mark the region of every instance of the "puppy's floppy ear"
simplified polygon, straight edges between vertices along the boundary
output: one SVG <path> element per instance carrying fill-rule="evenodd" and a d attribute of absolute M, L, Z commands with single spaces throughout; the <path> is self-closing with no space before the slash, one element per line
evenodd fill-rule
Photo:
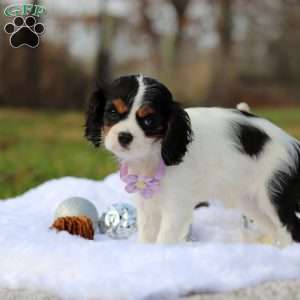
<path fill-rule="evenodd" d="M 90 141 L 97 147 L 101 144 L 101 129 L 103 125 L 104 110 L 106 102 L 106 90 L 104 84 L 98 84 L 96 89 L 90 97 L 86 114 L 85 131 L 85 137 Z"/>
<path fill-rule="evenodd" d="M 179 164 L 182 160 L 184 156 L 187 151 L 188 144 L 192 141 L 193 133 L 191 127 L 190 119 L 187 113 L 180 106 L 177 102 L 173 102 L 171 106 L 167 130 L 162 142 L 162 147 L 161 151 L 162 157 L 164 161 L 167 166 Z"/>

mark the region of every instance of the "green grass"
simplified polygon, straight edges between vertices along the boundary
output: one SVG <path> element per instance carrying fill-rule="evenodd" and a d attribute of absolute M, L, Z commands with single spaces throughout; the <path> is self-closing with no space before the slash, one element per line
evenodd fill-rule
<path fill-rule="evenodd" d="M 83 114 L 72 112 L 66 113 L 8 109 L 0 109 L 0 199 L 13 197 L 47 180 L 64 176 L 75 176 L 96 179 L 100 179 L 117 169 L 117 165 L 111 155 L 102 149 L 96 149 L 83 138 L 83 126 L 84 120 Z M 266 117 L 300 139 L 300 109 L 282 109 L 280 110 L 265 110 L 255 111 L 260 115 Z"/>
<path fill-rule="evenodd" d="M 1 109 L 0 112 L 0 199 L 15 196 L 49 179 L 65 176 L 76 176 L 97 179 L 102 178 L 117 168 L 114 160 L 111 155 L 102 149 L 96 149 L 83 138 L 83 115 L 78 113 L 38 112 L 23 110 Z"/>
<path fill-rule="evenodd" d="M 263 109 L 255 111 L 255 113 L 261 116 L 266 118 L 285 130 L 293 136 L 299 139 L 300 139 L 300 108 L 294 108 L 284 109 L 280 108 L 278 109 Z"/>

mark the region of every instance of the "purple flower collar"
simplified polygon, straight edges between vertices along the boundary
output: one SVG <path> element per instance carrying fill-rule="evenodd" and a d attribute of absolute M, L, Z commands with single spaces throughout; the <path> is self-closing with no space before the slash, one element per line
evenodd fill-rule
<path fill-rule="evenodd" d="M 120 177 L 122 181 L 126 183 L 125 190 L 129 193 L 134 193 L 139 192 L 143 197 L 147 199 L 152 198 L 152 197 L 156 191 L 157 192 L 159 188 L 161 179 L 165 174 L 166 167 L 163 161 L 164 160 L 161 160 L 158 168 L 154 176 L 152 177 L 148 176 L 134 175 L 129 175 L 128 172 L 128 165 L 126 164 L 121 164 L 120 171 Z"/>

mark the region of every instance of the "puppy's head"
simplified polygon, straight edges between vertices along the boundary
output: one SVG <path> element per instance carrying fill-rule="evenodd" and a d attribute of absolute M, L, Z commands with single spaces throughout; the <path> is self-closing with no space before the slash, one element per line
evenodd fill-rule
<path fill-rule="evenodd" d="M 189 117 L 185 111 L 174 101 L 171 93 L 164 85 L 153 79 L 139 75 L 133 75 L 120 77 L 108 85 L 99 87 L 91 96 L 87 113 L 85 135 L 95 146 L 99 146 L 103 142 L 106 148 L 112 152 L 121 160 L 130 161 L 149 158 L 153 155 L 161 155 L 166 165 L 175 165 L 181 162 L 187 150 L 188 145 L 192 139 L 192 134 Z"/>

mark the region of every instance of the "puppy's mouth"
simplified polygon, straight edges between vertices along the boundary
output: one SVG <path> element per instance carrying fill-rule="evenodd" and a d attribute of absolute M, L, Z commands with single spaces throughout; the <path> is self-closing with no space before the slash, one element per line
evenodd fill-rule
<path fill-rule="evenodd" d="M 125 147 L 118 144 L 113 144 L 115 145 L 106 145 L 106 149 L 113 153 L 116 156 L 122 159 L 123 158 L 128 158 L 128 155 L 130 155 L 130 150 L 131 150 L 130 146 L 125 146 Z"/>
<path fill-rule="evenodd" d="M 130 146 L 121 146 L 119 147 L 121 152 L 128 153 L 130 150 Z"/>
<path fill-rule="evenodd" d="M 123 160 L 127 160 L 132 159 L 132 157 L 131 152 L 125 149 L 118 151 L 112 151 L 112 152 L 118 159 Z"/>

